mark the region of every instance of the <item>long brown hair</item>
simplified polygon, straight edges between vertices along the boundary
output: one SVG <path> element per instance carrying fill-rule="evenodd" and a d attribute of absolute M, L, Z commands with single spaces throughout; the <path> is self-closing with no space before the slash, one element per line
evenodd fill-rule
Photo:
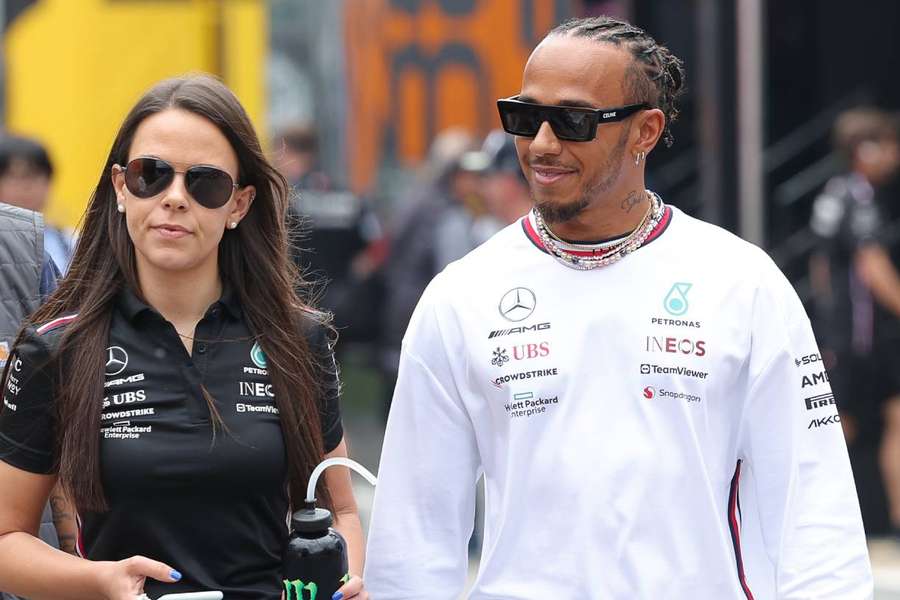
<path fill-rule="evenodd" d="M 100 511 L 108 509 L 99 464 L 100 422 L 105 363 L 113 304 L 119 291 L 128 287 L 140 296 L 134 247 L 119 213 L 110 171 L 114 164 L 125 165 L 136 129 L 147 117 L 171 108 L 186 110 L 210 120 L 225 136 L 238 156 L 238 184 L 256 186 L 256 198 L 237 230 L 226 230 L 217 250 L 220 278 L 237 292 L 248 326 L 265 352 L 286 447 L 291 497 L 296 505 L 305 497 L 305 485 L 312 470 L 324 455 L 318 399 L 322 391 L 322 363 L 314 357 L 302 332 L 302 322 L 314 319 L 328 321 L 296 295 L 304 284 L 289 257 L 285 218 L 290 190 L 283 176 L 266 160 L 251 121 L 233 93 L 217 79 L 203 74 L 163 80 L 146 92 L 126 117 L 115 139 L 85 213 L 80 237 L 69 272 L 46 303 L 29 318 L 33 324 L 78 312 L 78 317 L 66 328 L 52 366 L 57 372 L 56 402 L 59 479 L 81 510 Z M 325 506 L 333 506 L 327 490 L 321 482 L 316 496 Z M 207 398 L 213 418 L 216 412 L 213 398 Z"/>

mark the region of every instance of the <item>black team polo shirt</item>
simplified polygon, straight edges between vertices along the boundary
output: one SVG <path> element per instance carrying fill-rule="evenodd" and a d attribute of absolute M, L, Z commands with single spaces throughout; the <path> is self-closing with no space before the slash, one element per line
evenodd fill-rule
<path fill-rule="evenodd" d="M 100 453 L 102 481 L 111 509 L 104 513 L 80 514 L 79 550 L 87 559 L 115 561 L 138 554 L 162 561 L 183 573 L 180 583 L 166 584 L 148 580 L 144 586 L 151 598 L 167 593 L 220 589 L 229 600 L 280 599 L 282 551 L 287 539 L 289 508 L 286 453 L 265 357 L 249 330 L 235 295 L 227 289 L 220 300 L 213 304 L 196 327 L 192 356 L 188 354 L 173 326 L 127 290 L 118 296 L 106 352 L 106 383 L 102 401 Z M 45 366 L 67 324 L 78 316 L 70 316 L 30 329 L 12 355 L 0 413 L 0 458 L 14 467 L 36 473 L 50 473 L 54 469 L 56 418 L 53 374 Z M 321 426 L 326 453 L 334 449 L 342 439 L 337 371 L 324 327 L 310 320 L 300 328 L 321 367 Z M 226 427 L 213 432 L 203 388 L 213 397 Z"/>

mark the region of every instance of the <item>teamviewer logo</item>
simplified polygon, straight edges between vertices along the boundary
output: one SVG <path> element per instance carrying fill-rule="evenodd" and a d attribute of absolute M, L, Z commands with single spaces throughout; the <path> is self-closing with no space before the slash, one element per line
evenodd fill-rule
<path fill-rule="evenodd" d="M 651 369 L 650 365 L 645 363 L 640 365 L 640 373 L 643 374 L 650 374 L 651 370 Z"/>

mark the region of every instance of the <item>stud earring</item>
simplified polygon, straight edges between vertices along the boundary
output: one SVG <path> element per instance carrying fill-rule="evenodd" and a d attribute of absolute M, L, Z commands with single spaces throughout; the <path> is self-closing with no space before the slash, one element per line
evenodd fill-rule
<path fill-rule="evenodd" d="M 117 206 L 117 210 L 119 213 L 123 213 L 125 212 L 125 208 L 124 204 L 120 203 L 118 203 Z"/>
<path fill-rule="evenodd" d="M 238 223 L 233 221 L 229 224 L 229 228 L 233 230 L 234 228 L 235 230 L 238 225 Z"/>

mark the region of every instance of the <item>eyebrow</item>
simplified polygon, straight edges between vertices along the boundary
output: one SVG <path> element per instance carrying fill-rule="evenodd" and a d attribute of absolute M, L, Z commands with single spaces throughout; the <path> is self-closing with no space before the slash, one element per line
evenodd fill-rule
<path fill-rule="evenodd" d="M 579 107 L 583 108 L 594 109 L 598 108 L 591 103 L 585 101 L 572 99 L 564 99 L 552 105 L 555 106 Z M 538 104 L 542 104 L 542 103 L 529 96 L 521 95 L 517 98 L 523 102 Z"/>

